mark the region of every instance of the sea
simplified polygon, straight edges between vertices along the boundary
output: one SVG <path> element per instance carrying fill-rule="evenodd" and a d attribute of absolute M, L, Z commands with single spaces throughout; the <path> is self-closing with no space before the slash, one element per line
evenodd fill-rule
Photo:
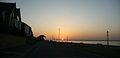
<path fill-rule="evenodd" d="M 98 44 L 107 45 L 107 41 L 103 40 L 101 41 L 95 40 L 91 41 L 93 40 L 84 40 L 86 41 L 83 40 L 81 41 L 62 41 L 64 42 L 68 42 L 77 43 L 81 43 L 94 44 Z M 116 41 L 118 40 L 111 40 L 110 42 L 109 40 L 109 45 L 120 46 L 120 40 Z"/>

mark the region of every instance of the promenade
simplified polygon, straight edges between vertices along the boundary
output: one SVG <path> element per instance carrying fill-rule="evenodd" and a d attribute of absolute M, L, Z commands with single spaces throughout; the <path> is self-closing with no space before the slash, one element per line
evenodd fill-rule
<path fill-rule="evenodd" d="M 111 46 L 108 48 L 107 46 L 101 45 L 86 44 L 70 43 L 61 42 L 45 41 L 40 41 L 36 42 L 36 43 L 37 44 L 24 46 L 8 49 L 1 49 L 0 52 L 0 58 L 50 58 L 48 57 L 53 58 L 113 58 L 120 57 L 118 54 L 120 53 L 120 47 L 116 46 Z"/>

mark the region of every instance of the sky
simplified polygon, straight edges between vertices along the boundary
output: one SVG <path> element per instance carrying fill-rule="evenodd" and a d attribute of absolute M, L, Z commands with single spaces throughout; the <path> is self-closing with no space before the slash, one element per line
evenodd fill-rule
<path fill-rule="evenodd" d="M 64 40 L 68 37 L 69 40 L 94 40 L 92 39 L 99 40 L 105 40 L 106 38 L 106 31 L 109 30 L 110 39 L 113 40 L 120 40 L 120 5 L 120 1 L 118 0 L 3 0 L 5 1 L 1 0 L 4 2 L 9 2 L 16 3 L 18 9 L 19 7 L 21 10 L 22 21 L 26 23 L 32 27 L 33 32 L 36 37 L 42 34 L 46 35 L 46 39 L 50 40 L 54 38 L 58 38 L 58 30 L 60 27 L 60 38 L 64 38 Z"/>

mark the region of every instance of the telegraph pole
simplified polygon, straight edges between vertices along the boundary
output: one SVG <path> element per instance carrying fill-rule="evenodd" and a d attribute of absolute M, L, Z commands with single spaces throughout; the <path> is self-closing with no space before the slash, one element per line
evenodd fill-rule
<path fill-rule="evenodd" d="M 109 31 L 107 29 L 107 45 L 109 48 Z"/>
<path fill-rule="evenodd" d="M 67 42 L 68 40 L 68 35 L 67 37 Z"/>
<path fill-rule="evenodd" d="M 51 37 L 51 40 L 55 40 L 53 38 L 53 34 Z"/>
<path fill-rule="evenodd" d="M 58 40 L 60 40 L 60 27 L 58 30 Z"/>

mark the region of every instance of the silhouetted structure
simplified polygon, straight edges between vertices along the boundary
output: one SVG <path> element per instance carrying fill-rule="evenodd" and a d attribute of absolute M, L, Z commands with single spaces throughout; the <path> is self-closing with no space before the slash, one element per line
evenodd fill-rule
<path fill-rule="evenodd" d="M 69 40 L 68 39 L 68 35 L 66 39 L 68 42 Z"/>
<path fill-rule="evenodd" d="M 109 46 L 109 31 L 107 31 L 107 46 Z"/>
<path fill-rule="evenodd" d="M 58 30 L 58 40 L 60 40 L 60 27 Z"/>
<path fill-rule="evenodd" d="M 33 36 L 33 33 L 30 26 L 23 22 L 21 22 L 21 28 L 22 34 L 23 34 L 28 37 Z"/>
<path fill-rule="evenodd" d="M 30 26 L 21 21 L 21 19 L 20 8 L 16 8 L 16 3 L 8 3 L 0 2 L 0 26 L 3 26 L 1 27 L 0 28 L 0 33 L 4 33 L 18 35 L 30 37 L 33 36 L 33 33 Z"/>
<path fill-rule="evenodd" d="M 44 41 L 45 39 L 43 38 L 47 36 L 43 35 L 39 35 L 37 38 L 38 41 Z"/>

